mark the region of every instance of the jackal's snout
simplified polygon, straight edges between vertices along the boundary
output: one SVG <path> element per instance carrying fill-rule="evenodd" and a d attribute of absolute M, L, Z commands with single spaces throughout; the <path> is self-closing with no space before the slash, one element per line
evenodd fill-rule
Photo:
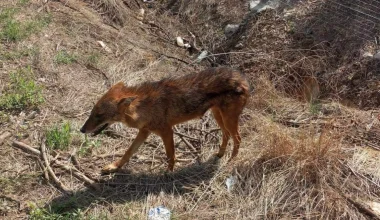
<path fill-rule="evenodd" d="M 86 133 L 86 131 L 83 125 L 80 129 L 81 134 L 82 133 Z"/>

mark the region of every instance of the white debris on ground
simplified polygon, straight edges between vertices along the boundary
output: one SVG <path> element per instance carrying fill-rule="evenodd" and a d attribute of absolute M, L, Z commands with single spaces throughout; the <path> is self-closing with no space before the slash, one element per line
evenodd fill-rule
<path fill-rule="evenodd" d="M 159 207 L 152 208 L 149 210 L 148 215 L 148 220 L 170 220 L 171 216 L 171 214 L 170 210 L 163 206 L 157 206 Z"/>
<path fill-rule="evenodd" d="M 112 50 L 102 41 L 97 41 L 102 47 L 102 49 L 103 47 L 105 51 L 109 53 L 112 53 Z"/>
<path fill-rule="evenodd" d="M 373 211 L 379 215 L 380 215 L 380 202 L 377 202 L 371 201 L 367 203 Z"/>
<path fill-rule="evenodd" d="M 279 7 L 280 3 L 280 1 L 278 0 L 250 0 L 249 3 L 249 9 L 252 11 L 259 12 L 263 11 L 267 9 L 275 9 Z"/>
<path fill-rule="evenodd" d="M 240 25 L 238 24 L 227 24 L 225 28 L 224 29 L 224 33 L 226 36 L 230 36 L 234 34 L 239 28 Z"/>
<path fill-rule="evenodd" d="M 227 191 L 230 192 L 232 191 L 234 186 L 236 183 L 236 177 L 234 176 L 230 176 L 230 177 L 226 179 L 226 181 Z"/>
<path fill-rule="evenodd" d="M 179 47 L 189 48 L 192 46 L 188 43 L 184 43 L 184 40 L 180 37 L 179 36 L 176 38 L 176 42 Z"/>
<path fill-rule="evenodd" d="M 143 9 L 139 9 L 139 14 L 138 12 L 137 18 L 138 20 L 143 21 L 144 20 L 145 10 Z"/>
<path fill-rule="evenodd" d="M 205 58 L 207 57 L 208 53 L 209 52 L 205 50 L 201 52 L 199 56 L 198 56 L 194 62 L 200 63 L 198 62 L 200 62 Z"/>

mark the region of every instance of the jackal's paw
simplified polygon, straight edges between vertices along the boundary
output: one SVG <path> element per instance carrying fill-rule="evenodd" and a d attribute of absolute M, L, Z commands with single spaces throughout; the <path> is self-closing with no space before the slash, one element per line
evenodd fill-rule
<path fill-rule="evenodd" d="M 104 167 L 102 167 L 104 168 L 100 171 L 105 174 L 110 173 L 116 172 L 117 171 L 119 167 L 117 166 L 113 163 L 111 163 Z"/>
<path fill-rule="evenodd" d="M 225 155 L 220 153 L 215 153 L 214 155 L 215 157 L 220 159 L 221 158 Z"/>

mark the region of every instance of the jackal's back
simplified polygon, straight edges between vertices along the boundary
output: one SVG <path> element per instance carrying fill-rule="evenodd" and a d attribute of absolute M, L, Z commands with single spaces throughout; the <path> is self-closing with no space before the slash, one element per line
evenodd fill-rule
<path fill-rule="evenodd" d="M 155 118 L 167 118 L 168 122 L 175 118 L 182 118 L 185 120 L 204 114 L 210 107 L 217 106 L 222 107 L 237 99 L 243 99 L 247 100 L 249 95 L 249 84 L 244 74 L 236 70 L 225 67 L 219 67 L 217 68 L 210 68 L 200 72 L 190 74 L 180 77 L 175 77 L 167 78 L 157 82 L 153 82 L 145 83 L 134 88 L 134 93 L 138 94 L 141 98 L 138 108 L 145 111 L 147 107 L 155 108 Z"/>

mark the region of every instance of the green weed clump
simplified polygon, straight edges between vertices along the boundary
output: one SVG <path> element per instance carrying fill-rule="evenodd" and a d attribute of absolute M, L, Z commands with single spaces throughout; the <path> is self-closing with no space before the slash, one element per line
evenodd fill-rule
<path fill-rule="evenodd" d="M 33 79 L 33 73 L 32 68 L 29 67 L 20 69 L 16 71 L 10 73 L 10 83 L 3 93 L 0 98 L 0 110 L 21 110 L 29 108 L 36 108 L 40 104 L 44 102 L 44 99 L 42 95 L 42 87 L 37 84 Z"/>
<path fill-rule="evenodd" d="M 71 142 L 72 137 L 71 136 L 71 126 L 69 122 L 65 122 L 60 126 L 56 125 L 46 131 L 46 143 L 50 148 L 63 150 L 67 149 Z"/>
<path fill-rule="evenodd" d="M 64 50 L 62 50 L 58 52 L 55 57 L 55 63 L 60 64 L 70 64 L 76 61 L 77 59 L 75 55 L 71 54 Z"/>
<path fill-rule="evenodd" d="M 9 42 L 14 42 L 19 41 L 28 37 L 32 34 L 37 32 L 41 30 L 42 28 L 47 26 L 51 21 L 51 15 L 47 14 L 39 15 L 33 18 L 26 21 L 22 21 L 15 19 L 15 15 L 20 11 L 18 8 L 6 8 L 1 10 L 0 11 L 0 39 Z"/>
<path fill-rule="evenodd" d="M 36 205 L 32 203 L 28 203 L 30 209 L 29 214 L 29 219 L 34 220 L 76 220 L 87 219 L 84 216 L 83 212 L 79 209 L 72 212 L 64 213 L 62 214 L 54 213 L 50 211 L 45 208 L 41 208 Z"/>

